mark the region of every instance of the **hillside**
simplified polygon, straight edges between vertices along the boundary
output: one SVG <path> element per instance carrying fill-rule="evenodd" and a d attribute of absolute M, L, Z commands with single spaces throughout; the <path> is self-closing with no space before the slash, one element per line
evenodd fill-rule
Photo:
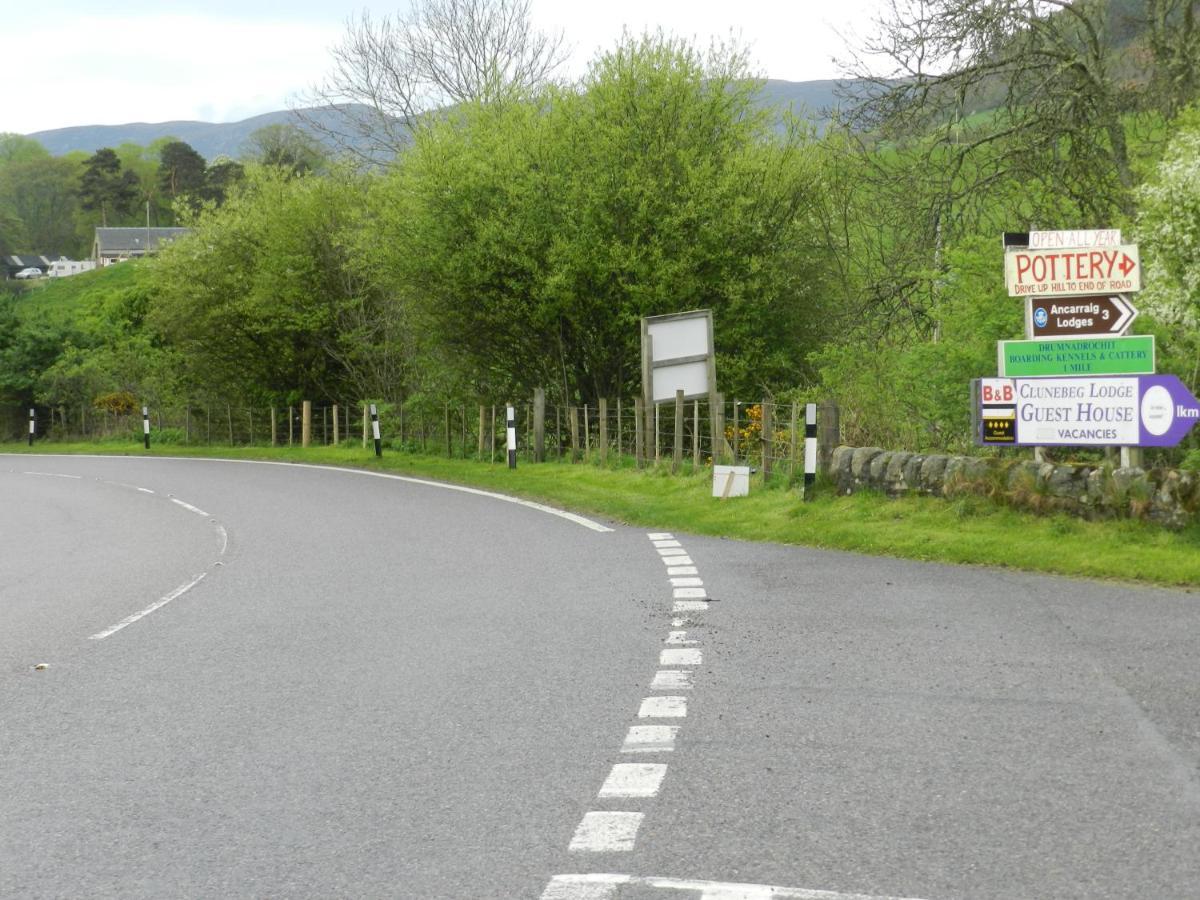
<path fill-rule="evenodd" d="M 27 135 L 41 142 L 55 157 L 77 150 L 91 154 L 102 147 L 116 147 L 126 141 L 145 146 L 164 136 L 174 137 L 189 144 L 210 162 L 221 156 L 240 157 L 251 134 L 260 128 L 278 124 L 300 124 L 297 112 L 281 110 L 230 123 L 216 123 L 180 120 L 158 123 L 132 123 L 117 125 L 83 125 L 37 132 Z M 766 82 L 760 96 L 760 103 L 783 110 L 790 109 L 813 122 L 819 130 L 827 123 L 829 110 L 838 105 L 837 91 L 848 83 L 836 80 L 795 82 L 773 79 Z M 308 108 L 302 113 L 320 121 L 331 117 L 328 112 Z"/>

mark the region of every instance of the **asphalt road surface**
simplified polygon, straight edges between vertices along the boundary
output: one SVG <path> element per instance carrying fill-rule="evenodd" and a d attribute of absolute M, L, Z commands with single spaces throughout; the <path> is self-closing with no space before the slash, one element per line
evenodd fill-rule
<path fill-rule="evenodd" d="M 190 460 L 0 456 L 0 897 L 360 897 L 564 900 L 783 900 L 787 898 L 1196 898 L 1200 887 L 1200 594 L 701 538 L 599 522 L 428 483 L 313 467 Z"/>

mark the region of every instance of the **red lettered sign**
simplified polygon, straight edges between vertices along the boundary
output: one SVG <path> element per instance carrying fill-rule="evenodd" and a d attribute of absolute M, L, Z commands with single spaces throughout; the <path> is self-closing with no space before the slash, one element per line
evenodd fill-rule
<path fill-rule="evenodd" d="M 1113 247 L 1089 249 L 1070 249 L 1020 250 L 1007 253 L 1005 259 L 1006 284 L 1010 296 L 1063 296 L 1130 292 L 1140 290 L 1141 270 L 1137 245 L 1122 245 Z"/>

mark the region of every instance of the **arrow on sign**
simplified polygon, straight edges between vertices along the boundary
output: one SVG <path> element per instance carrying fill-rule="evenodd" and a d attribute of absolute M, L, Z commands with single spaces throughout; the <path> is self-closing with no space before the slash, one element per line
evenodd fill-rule
<path fill-rule="evenodd" d="M 1156 376 L 1141 376 L 1139 380 L 1140 402 L 1140 446 L 1177 446 L 1200 419 L 1200 402 L 1175 375 L 1160 375 Z"/>

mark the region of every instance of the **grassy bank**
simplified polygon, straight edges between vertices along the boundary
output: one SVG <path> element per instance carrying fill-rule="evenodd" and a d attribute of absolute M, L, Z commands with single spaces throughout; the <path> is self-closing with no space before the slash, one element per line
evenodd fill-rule
<path fill-rule="evenodd" d="M 753 486 L 751 496 L 723 501 L 713 499 L 708 475 L 672 476 L 664 472 L 555 463 L 521 465 L 513 472 L 502 465 L 387 452 L 381 460 L 356 447 L 295 449 L 281 448 L 165 448 L 143 451 L 139 446 L 104 444 L 41 444 L 33 452 L 96 453 L 166 456 L 213 456 L 353 466 L 423 476 L 510 493 L 648 528 L 853 551 L 922 560 L 1008 567 L 1022 570 L 1183 586 L 1200 585 L 1200 527 L 1175 533 L 1137 521 L 1088 522 L 1066 516 L 1040 517 L 1003 508 L 981 498 L 967 497 L 949 501 L 933 498 L 890 499 L 870 494 L 836 497 L 825 487 L 812 502 L 802 503 L 797 493 L 782 486 Z M 2 452 L 26 452 L 24 445 L 0 445 Z"/>

